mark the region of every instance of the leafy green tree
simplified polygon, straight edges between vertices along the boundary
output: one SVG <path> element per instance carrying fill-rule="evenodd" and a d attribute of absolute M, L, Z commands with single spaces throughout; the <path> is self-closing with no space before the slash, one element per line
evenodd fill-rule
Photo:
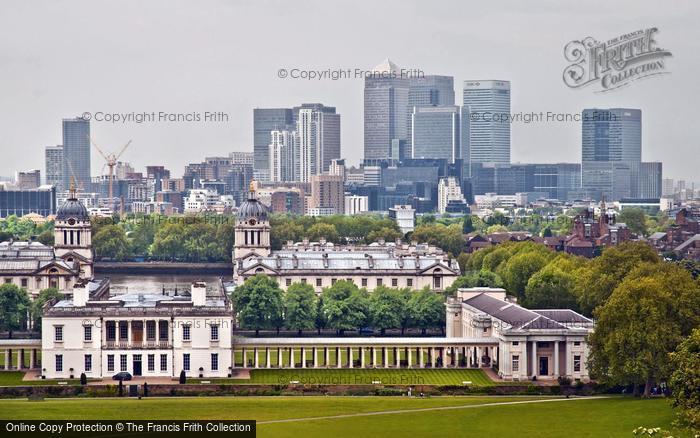
<path fill-rule="evenodd" d="M 277 282 L 271 278 L 263 274 L 259 274 L 247 279 L 241 286 L 236 288 L 232 293 L 232 299 L 234 303 L 236 316 L 242 328 L 251 329 L 255 329 L 256 337 L 259 333 L 259 330 L 266 329 L 279 328 L 279 322 L 282 316 L 282 292 Z"/>
<path fill-rule="evenodd" d="M 384 227 L 383 228 L 376 230 L 370 232 L 365 239 L 366 243 L 371 243 L 376 242 L 382 239 L 387 242 L 395 241 L 403 237 L 402 233 L 392 228 Z"/>
<path fill-rule="evenodd" d="M 386 329 L 400 328 L 401 324 L 402 309 L 405 304 L 398 290 L 389 288 L 385 286 L 377 286 L 370 296 L 369 303 L 372 323 L 373 327 L 380 329 L 383 336 L 385 333 Z"/>
<path fill-rule="evenodd" d="M 470 272 L 457 278 L 452 285 L 447 288 L 445 292 L 449 295 L 454 295 L 459 288 L 486 287 L 498 288 L 503 286 L 503 281 L 495 272 L 482 270 L 484 271 Z"/>
<path fill-rule="evenodd" d="M 0 284 L 0 331 L 8 332 L 8 337 L 12 338 L 13 331 L 21 329 L 30 305 L 30 300 L 26 291 L 11 283 Z"/>
<path fill-rule="evenodd" d="M 53 246 L 54 244 L 54 235 L 53 231 L 49 230 L 43 230 L 37 237 L 37 241 L 45 245 L 49 246 Z M 1 239 L 0 239 L 1 242 L 3 240 Z"/>
<path fill-rule="evenodd" d="M 676 266 L 647 263 L 636 268 L 617 286 L 606 302 L 593 311 L 597 321 L 596 328 L 589 341 L 591 349 L 589 360 L 593 372 L 601 381 L 613 384 L 632 384 L 636 396 L 640 385 L 644 385 L 644 395 L 648 397 L 653 383 L 670 376 L 668 356 L 692 329 L 700 324 L 700 288 L 688 273 Z"/>
<path fill-rule="evenodd" d="M 48 288 L 40 291 L 36 299 L 31 304 L 30 311 L 33 321 L 33 327 L 34 331 L 41 331 L 42 312 L 44 304 L 53 299 L 62 299 L 64 295 L 59 292 L 57 288 Z"/>
<path fill-rule="evenodd" d="M 522 252 L 513 256 L 506 262 L 502 272 L 502 276 L 508 292 L 522 300 L 525 295 L 525 289 L 531 277 L 546 265 L 548 261 L 547 256 L 541 253 L 535 252 Z"/>
<path fill-rule="evenodd" d="M 475 229 L 473 223 L 472 217 L 470 214 L 466 214 L 468 215 L 465 215 L 463 220 L 462 229 L 463 234 L 468 234 L 474 231 Z"/>
<path fill-rule="evenodd" d="M 579 303 L 579 308 L 585 315 L 592 315 L 594 309 L 605 302 L 612 292 L 635 267 L 645 262 L 654 263 L 660 263 L 660 259 L 653 248 L 644 242 L 629 242 L 618 246 L 606 248 L 601 255 L 588 262 L 586 268 L 576 271 L 575 289 Z"/>
<path fill-rule="evenodd" d="M 552 229 L 549 227 L 545 227 L 542 231 L 542 237 L 551 237 L 553 236 Z"/>
<path fill-rule="evenodd" d="M 131 246 L 131 250 L 134 254 L 143 256 L 148 254 L 148 249 L 154 240 L 157 227 L 155 221 L 158 216 L 140 216 L 134 219 L 135 224 L 133 228 L 129 231 L 127 233 Z"/>
<path fill-rule="evenodd" d="M 184 244 L 183 236 L 185 232 L 185 224 L 178 222 L 173 223 L 169 222 L 161 226 L 156 233 L 152 244 L 149 249 L 149 253 L 151 257 L 162 260 L 186 260 L 186 252 Z"/>
<path fill-rule="evenodd" d="M 469 260 L 470 254 L 466 253 L 467 252 L 462 252 L 457 256 L 457 260 L 460 268 L 461 273 L 466 273 Z"/>
<path fill-rule="evenodd" d="M 232 257 L 232 253 L 234 244 L 235 226 L 233 223 L 224 223 L 217 226 L 216 237 L 216 241 L 221 247 L 221 251 L 224 261 L 231 261 Z"/>
<path fill-rule="evenodd" d="M 445 315 L 444 302 L 443 298 L 439 295 L 426 288 L 420 291 L 414 292 L 408 302 L 408 306 L 410 310 L 412 325 L 417 328 L 421 328 L 421 333 L 425 334 L 427 329 L 434 328 L 440 328 L 444 330 Z"/>
<path fill-rule="evenodd" d="M 285 322 L 288 329 L 298 330 L 298 334 L 301 334 L 302 330 L 315 328 L 317 307 L 315 291 L 311 285 L 304 283 L 294 283 L 289 286 L 284 294 Z"/>
<path fill-rule="evenodd" d="M 639 208 L 624 208 L 617 216 L 617 221 L 620 222 L 625 223 L 632 232 L 641 236 L 645 236 L 648 234 L 647 225 L 647 218 L 643 210 Z"/>
<path fill-rule="evenodd" d="M 278 250 L 289 241 L 293 242 L 297 242 L 302 240 L 304 232 L 304 228 L 303 225 L 293 222 L 291 219 L 285 218 L 285 220 L 273 221 L 271 223 L 271 230 L 270 235 L 272 248 Z"/>
<path fill-rule="evenodd" d="M 113 260 L 122 261 L 128 259 L 131 255 L 130 250 L 130 246 L 125 233 L 122 227 L 118 225 L 107 225 L 102 227 L 93 237 L 92 242 L 96 257 L 101 258 L 108 258 Z"/>
<path fill-rule="evenodd" d="M 322 296 L 323 298 L 323 312 L 326 318 L 328 327 L 334 329 L 340 334 L 347 330 L 358 329 L 366 325 L 369 321 L 370 316 L 369 309 L 369 301 L 366 291 L 362 291 L 352 282 L 344 280 L 339 280 L 330 287 L 324 289 Z"/>
<path fill-rule="evenodd" d="M 319 296 L 316 301 L 315 324 L 314 324 L 318 334 L 320 335 L 322 330 L 327 326 L 327 320 L 325 315 L 323 311 L 323 297 Z"/>
<path fill-rule="evenodd" d="M 322 238 L 329 242 L 338 243 L 339 241 L 339 236 L 335 226 L 327 223 L 316 223 L 309 228 L 306 232 L 307 237 L 312 241 L 318 241 Z"/>
<path fill-rule="evenodd" d="M 522 303 L 525 307 L 542 309 L 561 308 L 577 310 L 577 300 L 574 291 L 574 276 L 557 268 L 547 266 L 530 277 L 525 290 L 524 298 Z"/>
<path fill-rule="evenodd" d="M 700 328 L 696 328 L 677 348 L 670 356 L 673 372 L 669 383 L 672 390 L 673 407 L 679 409 L 678 416 L 681 424 L 693 430 L 700 430 Z"/>

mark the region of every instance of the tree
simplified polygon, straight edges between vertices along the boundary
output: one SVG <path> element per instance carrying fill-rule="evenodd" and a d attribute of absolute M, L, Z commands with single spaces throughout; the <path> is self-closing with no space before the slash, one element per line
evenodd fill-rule
<path fill-rule="evenodd" d="M 263 274 L 258 274 L 249 278 L 239 287 L 232 292 L 232 299 L 234 303 L 236 315 L 242 328 L 251 329 L 255 329 L 256 337 L 259 333 L 259 330 L 266 329 L 278 328 L 282 313 L 282 292 L 275 280 Z"/>
<path fill-rule="evenodd" d="M 551 228 L 549 227 L 545 227 L 542 231 L 542 237 L 552 237 L 553 234 Z"/>
<path fill-rule="evenodd" d="M 673 265 L 647 263 L 635 269 L 617 286 L 606 302 L 593 311 L 597 321 L 595 332 L 590 337 L 591 353 L 589 359 L 592 371 L 604 382 L 615 384 L 632 384 L 637 396 L 639 385 L 644 385 L 644 395 L 649 396 L 652 384 L 660 379 L 669 377 L 670 371 L 668 355 L 700 322 L 700 291 L 698 285 L 687 272 Z"/>
<path fill-rule="evenodd" d="M 445 292 L 449 295 L 454 295 L 459 288 L 486 287 L 498 288 L 503 286 L 503 282 L 499 275 L 490 271 L 483 270 L 476 272 L 471 272 L 457 278 L 452 285 L 447 288 Z"/>
<path fill-rule="evenodd" d="M 386 329 L 399 328 L 401 325 L 401 316 L 404 303 L 398 290 L 389 288 L 385 286 L 378 286 L 372 293 L 369 300 L 369 306 L 371 317 L 373 327 L 380 329 L 383 336 Z"/>
<path fill-rule="evenodd" d="M 372 231 L 366 236 L 365 240 L 367 243 L 371 243 L 376 242 L 382 239 L 387 242 L 395 241 L 403 237 L 401 232 L 392 228 L 384 227 L 377 230 Z"/>
<path fill-rule="evenodd" d="M 575 293 L 573 292 L 574 286 L 574 276 L 555 267 L 551 268 L 548 266 L 531 276 L 526 287 L 524 297 L 522 304 L 526 307 L 538 309 L 572 309 L 577 310 L 577 302 Z"/>
<path fill-rule="evenodd" d="M 367 292 L 358 288 L 352 281 L 340 280 L 330 287 L 324 289 L 322 296 L 323 300 L 323 313 L 327 321 L 328 327 L 335 329 L 340 335 L 346 330 L 358 329 L 366 325 L 369 320 L 369 300 L 367 296 Z"/>
<path fill-rule="evenodd" d="M 519 299 L 523 299 L 525 295 L 525 289 L 528 282 L 532 276 L 546 265 L 548 260 L 546 255 L 536 252 L 521 252 L 510 258 L 505 264 L 502 274 L 503 280 L 507 289 L 510 294 L 515 296 Z"/>
<path fill-rule="evenodd" d="M 101 258 L 108 258 L 113 260 L 122 261 L 130 257 L 130 246 L 123 228 L 118 225 L 104 225 L 93 237 L 92 242 L 96 257 Z"/>
<path fill-rule="evenodd" d="M 162 260 L 184 260 L 186 257 L 184 243 L 182 237 L 185 232 L 185 225 L 179 222 L 173 223 L 169 222 L 159 228 L 155 235 L 154 240 L 149 249 L 149 255 L 154 258 Z"/>
<path fill-rule="evenodd" d="M 462 233 L 464 234 L 468 234 L 474 231 L 474 225 L 473 227 L 472 215 L 468 214 L 464 216 L 462 227 Z"/>
<path fill-rule="evenodd" d="M 625 223 L 631 232 L 644 237 L 648 233 L 647 226 L 647 219 L 643 210 L 639 208 L 624 208 L 617 216 L 617 221 L 620 222 Z"/>
<path fill-rule="evenodd" d="M 421 333 L 425 334 L 427 329 L 432 328 L 440 328 L 444 329 L 445 315 L 444 303 L 442 297 L 426 288 L 418 292 L 414 292 L 408 302 L 408 306 L 410 310 L 412 325 L 417 328 L 421 328 Z"/>
<path fill-rule="evenodd" d="M 21 329 L 30 305 L 30 300 L 25 290 L 11 283 L 5 283 L 0 286 L 0 331 L 4 331 L 8 332 L 8 337 L 12 338 L 13 331 Z"/>
<path fill-rule="evenodd" d="M 294 283 L 287 288 L 287 290 L 284 295 L 285 319 L 287 329 L 297 329 L 300 335 L 302 330 L 315 328 L 317 306 L 316 301 L 316 295 L 312 286 L 306 283 Z"/>
<path fill-rule="evenodd" d="M 273 221 L 271 225 L 270 235 L 272 248 L 278 250 L 289 241 L 293 242 L 297 242 L 301 240 L 304 233 L 304 229 L 303 225 L 294 222 L 290 219 L 278 221 L 277 220 Z"/>
<path fill-rule="evenodd" d="M 48 288 L 40 291 L 40 292 L 36 299 L 31 303 L 30 312 L 33 322 L 33 327 L 34 331 L 41 331 L 42 312 L 45 303 L 53 299 L 59 299 L 63 298 L 63 294 L 60 293 L 57 288 Z"/>
<path fill-rule="evenodd" d="M 49 230 L 43 230 L 37 237 L 37 241 L 45 245 L 49 246 L 53 246 L 54 244 L 54 235 L 53 231 Z M 0 239 L 1 242 L 3 240 L 1 239 Z"/>
<path fill-rule="evenodd" d="M 693 430 L 700 430 L 700 328 L 696 328 L 677 348 L 670 356 L 671 366 L 673 372 L 669 383 L 672 391 L 673 406 L 679 409 L 678 417 L 681 423 Z"/>
<path fill-rule="evenodd" d="M 339 236 L 335 226 L 327 223 L 316 223 L 309 228 L 306 232 L 307 237 L 312 241 L 318 241 L 323 237 L 326 241 L 335 243 L 339 242 Z"/>

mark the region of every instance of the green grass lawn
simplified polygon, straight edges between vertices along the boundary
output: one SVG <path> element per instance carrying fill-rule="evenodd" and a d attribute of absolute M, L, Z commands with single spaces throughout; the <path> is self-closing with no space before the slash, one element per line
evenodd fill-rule
<path fill-rule="evenodd" d="M 370 385 L 374 382 L 379 382 L 383 385 L 462 385 L 466 381 L 470 381 L 472 386 L 490 386 L 497 385 L 483 371 L 474 369 L 348 369 L 310 369 L 255 369 L 250 371 L 251 379 L 203 379 L 215 383 L 258 384 L 288 384 L 292 381 L 297 381 L 301 384 L 310 384 L 347 385 L 366 384 Z M 196 383 L 201 380 L 191 380 L 191 383 Z"/>
<path fill-rule="evenodd" d="M 640 400 L 618 397 L 606 399 L 576 399 L 527 404 L 480 406 L 487 404 L 553 399 L 530 397 L 439 397 L 427 399 L 399 397 L 224 397 L 218 398 L 104 399 L 49 399 L 45 401 L 0 400 L 0 411 L 6 419 L 197 419 L 254 419 L 260 422 L 288 419 L 299 419 L 294 422 L 258 424 L 258 437 L 311 437 L 402 436 L 419 437 L 450 436 L 551 437 L 630 437 L 637 426 L 656 427 L 672 430 L 675 436 L 689 436 L 671 428 L 673 413 L 667 401 L 662 399 Z M 393 413 L 326 419 L 310 419 L 316 417 L 390 411 L 398 411 L 463 406 L 459 409 Z"/>
<path fill-rule="evenodd" d="M 2 371 L 0 374 L 0 386 L 18 386 L 49 385 L 55 385 L 60 381 L 55 380 L 41 380 L 37 379 L 28 381 L 23 381 L 24 372 L 16 371 Z M 79 384 L 79 379 L 71 380 L 68 379 L 64 380 L 59 380 L 62 382 L 68 382 L 69 385 Z"/>

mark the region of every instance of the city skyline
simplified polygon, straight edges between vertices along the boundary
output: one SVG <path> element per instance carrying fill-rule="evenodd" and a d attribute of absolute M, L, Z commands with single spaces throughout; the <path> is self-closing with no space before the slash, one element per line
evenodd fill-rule
<path fill-rule="evenodd" d="M 229 45 L 273 7 L 293 15 L 311 11 L 337 17 L 355 13 L 350 4 L 333 8 L 311 2 L 295 6 L 267 3 L 251 6 L 249 23 L 238 22 L 240 30 L 216 28 L 216 35 L 208 35 L 197 26 L 185 26 L 182 36 L 161 36 L 165 23 L 129 23 L 133 5 L 108 6 L 108 12 L 113 18 L 104 30 L 78 17 L 64 16 L 65 12 L 49 3 L 44 4 L 45 14 L 37 14 L 37 6 L 8 4 L 1 19 L 3 36 L 23 36 L 32 25 L 54 30 L 51 39 L 26 38 L 22 50 L 2 43 L 8 62 L 3 75 L 3 95 L 16 104 L 1 109 L 0 117 L 6 124 L 0 144 L 4 154 L 0 175 L 9 176 L 18 170 L 37 168 L 44 160 L 44 146 L 60 143 L 60 120 L 86 112 L 124 112 L 164 111 L 168 113 L 223 111 L 230 116 L 227 123 L 114 123 L 93 121 L 90 129 L 100 144 L 120 146 L 129 138 L 135 142 L 123 159 L 138 168 L 160 163 L 178 175 L 187 163 L 197 160 L 199 150 L 211 155 L 253 150 L 251 108 L 281 107 L 289 102 L 322 102 L 335 107 L 344 116 L 340 155 L 354 165 L 362 159 L 363 79 L 321 80 L 279 79 L 279 68 L 325 69 L 346 68 L 369 68 L 387 57 L 403 68 L 417 68 L 429 75 L 454 76 L 456 101 L 461 101 L 460 84 L 469 79 L 502 79 L 512 82 L 512 113 L 549 111 L 577 115 L 586 107 L 638 107 L 646 114 L 643 138 L 644 161 L 663 161 L 665 177 L 694 181 L 697 163 L 686 158 L 694 155 L 697 145 L 692 103 L 683 98 L 699 91 L 694 78 L 699 62 L 692 54 L 692 41 L 697 33 L 690 18 L 698 5 L 680 2 L 673 10 L 656 10 L 651 3 L 635 3 L 638 20 L 605 19 L 605 14 L 618 9 L 605 4 L 543 7 L 526 8 L 516 3 L 492 10 L 476 6 L 469 14 L 457 3 L 441 3 L 428 11 L 427 31 L 434 30 L 440 38 L 441 55 L 435 56 L 435 41 L 415 39 L 411 45 L 391 43 L 405 32 L 390 38 L 374 25 L 377 36 L 352 36 L 343 22 L 321 23 L 311 31 L 283 24 L 280 30 L 300 39 L 312 31 L 328 33 L 330 42 L 314 41 L 314 47 L 326 54 L 323 62 L 299 58 L 297 54 L 279 52 L 269 60 L 254 56 L 260 49 L 271 50 L 272 41 L 266 37 L 245 46 Z M 657 42 L 675 54 L 668 61 L 670 75 L 636 82 L 624 89 L 597 95 L 590 89 L 569 90 L 560 78 L 566 63 L 562 50 L 566 43 L 589 35 L 602 40 L 639 28 L 658 26 Z M 581 123 L 514 123 L 511 130 L 512 162 L 580 162 Z M 63 51 L 64 60 L 54 58 L 54 44 L 66 44 L 78 35 L 70 26 L 55 26 L 60 18 L 94 36 L 85 42 L 93 54 L 81 64 L 67 65 L 76 55 Z M 236 6 L 230 5 L 214 16 L 206 11 L 193 11 L 204 22 L 236 17 Z M 484 28 L 475 18 L 503 12 L 502 20 Z M 366 18 L 368 25 L 388 16 L 391 5 L 381 5 L 374 16 Z M 516 42 L 497 35 L 509 26 L 523 35 Z M 132 61 L 117 76 L 111 66 L 125 57 Z M 109 35 L 118 28 L 131 30 L 135 37 L 119 38 Z M 183 55 L 179 61 L 164 61 L 156 49 L 169 56 L 174 50 Z M 183 18 L 161 7 L 159 12 L 177 22 Z M 576 12 L 580 18 L 576 23 L 556 19 Z M 92 174 L 98 175 L 103 164 L 93 159 Z M 224 58 L 206 56 L 227 46 Z M 156 53 L 159 65 L 142 57 Z M 353 41 L 353 47 L 343 49 L 340 43 Z M 466 40 L 478 42 L 466 48 L 461 43 Z M 66 70 L 44 68 L 55 63 Z M 539 53 L 533 63 L 532 52 L 536 48 Z M 458 17 L 465 22 L 457 29 Z"/>

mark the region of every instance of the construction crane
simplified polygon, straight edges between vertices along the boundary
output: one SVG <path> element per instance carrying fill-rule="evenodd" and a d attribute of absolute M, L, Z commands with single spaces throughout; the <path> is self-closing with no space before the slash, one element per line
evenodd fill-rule
<path fill-rule="evenodd" d="M 117 164 L 118 160 L 128 147 L 132 141 L 130 140 L 125 144 L 117 154 L 105 154 L 97 144 L 90 138 L 90 141 L 100 154 L 105 160 L 106 164 L 109 168 L 108 194 L 111 204 L 113 197 L 113 182 L 114 168 Z"/>

